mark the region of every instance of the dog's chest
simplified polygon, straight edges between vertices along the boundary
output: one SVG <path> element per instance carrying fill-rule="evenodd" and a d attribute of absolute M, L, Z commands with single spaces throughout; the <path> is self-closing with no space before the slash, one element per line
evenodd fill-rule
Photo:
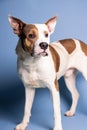
<path fill-rule="evenodd" d="M 49 58 L 43 58 L 39 60 L 32 59 L 30 60 L 25 60 L 24 62 L 20 61 L 19 62 L 19 74 L 23 82 L 29 86 L 36 87 L 36 88 L 39 87 L 44 87 L 48 84 L 46 84 L 48 79 L 49 81 L 50 79 L 50 75 L 53 75 L 52 68 L 53 67 L 51 63 L 51 66 L 50 63 Z"/>

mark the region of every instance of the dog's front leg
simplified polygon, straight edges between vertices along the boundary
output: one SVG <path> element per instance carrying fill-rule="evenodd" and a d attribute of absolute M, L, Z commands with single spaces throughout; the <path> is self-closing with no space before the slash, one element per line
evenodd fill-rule
<path fill-rule="evenodd" d="M 53 104 L 54 114 L 54 130 L 62 130 L 61 119 L 61 114 L 60 105 L 60 101 L 59 88 L 58 83 L 56 80 L 56 84 L 51 84 L 51 92 Z"/>
<path fill-rule="evenodd" d="M 16 126 L 15 130 L 25 130 L 29 122 L 31 114 L 31 110 L 34 97 L 35 93 L 35 89 L 31 89 L 27 87 L 25 87 L 25 105 L 24 116 L 22 122 Z"/>

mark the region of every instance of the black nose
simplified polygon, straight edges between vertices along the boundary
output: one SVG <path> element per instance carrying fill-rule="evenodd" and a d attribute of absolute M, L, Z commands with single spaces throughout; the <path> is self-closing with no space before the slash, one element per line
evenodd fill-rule
<path fill-rule="evenodd" d="M 41 48 L 42 49 L 46 50 L 48 47 L 48 43 L 44 42 L 41 42 L 39 45 Z"/>

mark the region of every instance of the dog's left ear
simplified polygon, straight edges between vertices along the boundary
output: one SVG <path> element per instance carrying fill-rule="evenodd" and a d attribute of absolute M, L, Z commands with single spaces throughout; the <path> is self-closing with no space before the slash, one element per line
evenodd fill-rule
<path fill-rule="evenodd" d="M 52 34 L 54 32 L 57 20 L 57 16 L 54 17 L 50 19 L 45 23 L 47 26 L 49 30 L 50 34 Z"/>

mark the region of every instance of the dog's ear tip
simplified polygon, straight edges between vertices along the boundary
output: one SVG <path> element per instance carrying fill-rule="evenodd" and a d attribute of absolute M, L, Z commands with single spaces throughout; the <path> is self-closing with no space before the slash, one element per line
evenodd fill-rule
<path fill-rule="evenodd" d="M 57 21 L 58 17 L 57 14 L 56 16 L 55 14 L 54 19 L 56 19 Z"/>
<path fill-rule="evenodd" d="M 11 22 L 12 17 L 13 16 L 9 14 L 8 17 L 8 21 Z"/>

